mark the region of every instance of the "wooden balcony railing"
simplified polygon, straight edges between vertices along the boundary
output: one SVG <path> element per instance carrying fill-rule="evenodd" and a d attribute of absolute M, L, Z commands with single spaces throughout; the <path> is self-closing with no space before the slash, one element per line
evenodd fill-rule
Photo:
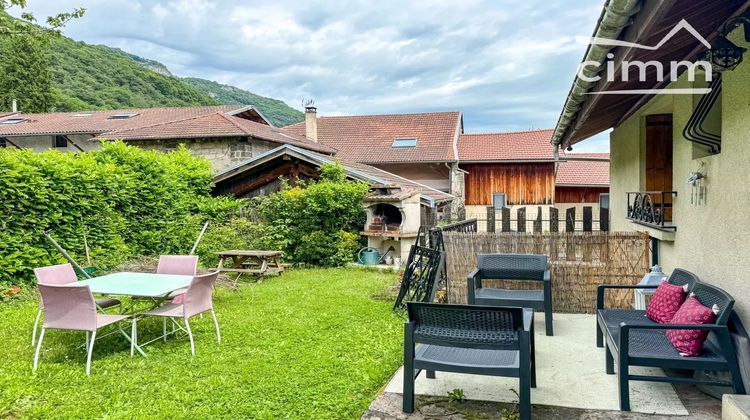
<path fill-rule="evenodd" d="M 627 192 L 627 219 L 643 225 L 663 230 L 677 230 L 672 220 L 672 216 L 673 198 L 677 195 L 676 191 L 657 192 L 653 191 L 647 191 L 643 192 Z"/>

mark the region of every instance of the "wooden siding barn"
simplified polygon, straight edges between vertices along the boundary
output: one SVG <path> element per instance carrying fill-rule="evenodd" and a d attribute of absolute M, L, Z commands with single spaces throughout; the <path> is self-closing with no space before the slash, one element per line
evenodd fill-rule
<path fill-rule="evenodd" d="M 507 205 L 521 205 L 552 204 L 555 199 L 555 163 L 488 163 L 462 164 L 461 168 L 467 172 L 465 176 L 465 205 L 492 205 L 493 193 L 505 193 L 507 198 Z"/>
<path fill-rule="evenodd" d="M 556 181 L 555 203 L 598 203 L 600 194 L 605 194 L 609 192 L 609 153 L 568 153 L 564 156 L 567 160 L 559 164 Z"/>

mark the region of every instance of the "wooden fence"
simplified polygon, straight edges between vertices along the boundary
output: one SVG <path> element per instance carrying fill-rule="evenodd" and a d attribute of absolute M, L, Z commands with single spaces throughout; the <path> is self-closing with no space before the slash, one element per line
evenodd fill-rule
<path fill-rule="evenodd" d="M 443 239 L 445 249 L 448 283 L 448 302 L 453 303 L 467 303 L 467 276 L 476 266 L 476 255 L 484 253 L 520 253 L 543 254 L 548 255 L 553 285 L 553 308 L 556 312 L 579 313 L 594 313 L 596 306 L 596 288 L 602 284 L 637 284 L 649 270 L 650 256 L 648 234 L 634 232 L 591 232 L 557 233 L 467 233 L 444 232 Z M 631 307 L 633 300 L 633 291 L 612 291 L 607 293 L 607 307 Z M 487 286 L 513 289 L 542 287 L 532 282 L 506 281 L 489 281 Z"/>
<path fill-rule="evenodd" d="M 485 228 L 486 232 L 525 232 L 529 231 L 538 232 L 570 232 L 581 231 L 588 232 L 609 230 L 609 212 L 607 208 L 599 208 L 599 218 L 593 218 L 593 206 L 585 206 L 578 210 L 574 207 L 568 208 L 562 213 L 555 207 L 550 207 L 548 217 L 543 219 L 543 211 L 541 206 L 530 206 L 517 208 L 515 212 L 508 208 L 497 209 L 489 205 L 486 209 Z"/>

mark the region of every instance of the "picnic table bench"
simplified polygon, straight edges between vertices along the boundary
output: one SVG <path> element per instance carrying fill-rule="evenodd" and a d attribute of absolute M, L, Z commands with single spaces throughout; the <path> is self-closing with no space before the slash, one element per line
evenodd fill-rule
<path fill-rule="evenodd" d="M 230 272 L 242 274 L 250 274 L 262 276 L 279 273 L 283 272 L 286 266 L 281 262 L 282 251 L 240 250 L 230 250 L 215 253 L 219 258 L 219 262 L 217 270 L 220 272 Z"/>

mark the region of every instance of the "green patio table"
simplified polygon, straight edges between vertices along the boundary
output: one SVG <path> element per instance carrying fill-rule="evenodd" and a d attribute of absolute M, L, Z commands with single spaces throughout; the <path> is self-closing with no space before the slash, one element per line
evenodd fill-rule
<path fill-rule="evenodd" d="M 150 310 L 161 304 L 174 291 L 188 287 L 192 280 L 193 276 L 130 272 L 119 272 L 77 282 L 77 285 L 87 285 L 93 294 L 116 296 L 144 297 L 153 299 L 154 305 L 145 311 Z M 133 345 L 141 355 L 147 356 L 137 343 Z M 122 331 L 123 335 L 130 341 L 130 337 Z"/>
<path fill-rule="evenodd" d="M 158 298 L 166 298 L 172 292 L 189 286 L 193 278 L 192 276 L 147 273 L 126 272 L 119 272 L 77 282 L 80 285 L 88 285 L 92 293 L 97 294 L 123 296 L 130 296 Z"/>

